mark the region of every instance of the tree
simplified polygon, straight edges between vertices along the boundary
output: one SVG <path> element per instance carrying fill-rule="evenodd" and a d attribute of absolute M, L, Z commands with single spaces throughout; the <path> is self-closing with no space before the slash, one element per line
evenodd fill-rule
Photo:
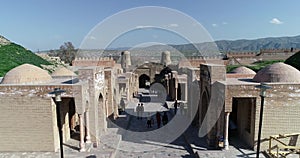
<path fill-rule="evenodd" d="M 75 48 L 71 42 L 65 42 L 64 45 L 61 45 L 58 53 L 57 56 L 61 58 L 62 62 L 63 60 L 64 62 L 69 64 L 72 65 L 72 61 L 75 59 L 77 50 Z"/>

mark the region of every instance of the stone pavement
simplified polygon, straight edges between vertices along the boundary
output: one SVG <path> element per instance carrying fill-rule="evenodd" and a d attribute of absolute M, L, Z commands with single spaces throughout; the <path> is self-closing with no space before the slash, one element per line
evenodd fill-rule
<path fill-rule="evenodd" d="M 163 111 L 167 111 L 169 110 L 162 106 L 162 103 L 158 103 L 148 102 L 144 103 L 145 111 L 143 115 L 143 119 L 137 119 L 135 109 L 137 102 L 130 102 L 127 107 L 126 111 L 129 115 L 131 121 L 127 129 L 122 135 L 122 139 L 118 147 L 116 156 L 117 158 L 138 157 L 152 158 L 155 157 L 192 157 L 191 153 L 187 150 L 188 146 L 185 140 L 181 135 L 179 138 L 172 140 L 172 139 L 168 142 L 159 139 L 167 138 L 169 137 L 162 134 L 167 134 L 167 129 L 163 130 L 167 127 L 162 127 L 158 129 L 156 124 L 155 113 L 158 111 L 162 112 Z M 147 118 L 149 116 L 153 117 L 154 123 L 151 128 L 148 128 L 146 124 Z M 171 121 L 171 116 L 168 111 L 168 117 Z"/>
<path fill-rule="evenodd" d="M 172 121 L 172 117 L 174 116 L 174 109 L 169 110 L 161 106 L 161 103 L 144 103 L 145 109 L 144 117 L 141 121 L 136 118 L 135 108 L 137 104 L 137 101 L 128 103 L 126 110 L 127 113 L 130 118 L 130 122 L 127 128 L 122 135 L 122 139 L 118 147 L 116 155 L 117 158 L 128 157 L 146 158 L 151 157 L 151 158 L 156 157 L 208 157 L 217 158 L 224 157 L 228 158 L 239 157 L 255 157 L 255 151 L 250 150 L 246 149 L 241 145 L 238 144 L 234 146 L 232 144 L 227 151 L 223 150 L 211 150 L 207 149 L 206 143 L 204 138 L 198 138 L 198 129 L 194 127 L 190 127 L 182 134 L 178 135 L 178 138 L 173 141 L 171 140 L 168 142 L 164 140 L 154 139 L 153 137 L 163 138 L 163 133 L 159 133 L 155 122 L 152 128 L 147 128 L 146 123 L 146 116 L 150 113 L 155 121 L 155 117 L 154 115 L 156 111 L 168 111 L 169 120 Z M 179 110 L 176 116 L 177 117 L 182 120 L 186 119 L 184 115 L 181 115 Z M 169 107 L 172 107 L 172 103 L 168 102 Z M 168 133 L 167 128 L 164 132 Z M 260 157 L 264 157 L 262 153 Z"/>

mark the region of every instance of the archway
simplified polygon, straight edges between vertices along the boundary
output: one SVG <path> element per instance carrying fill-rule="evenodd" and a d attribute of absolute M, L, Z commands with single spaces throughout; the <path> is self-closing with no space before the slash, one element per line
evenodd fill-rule
<path fill-rule="evenodd" d="M 76 111 L 74 98 L 71 98 L 69 102 L 69 124 L 71 135 L 72 138 L 72 135 L 75 131 L 76 133 L 76 119 L 79 119 L 75 117 L 77 117 Z"/>
<path fill-rule="evenodd" d="M 147 88 L 148 84 L 147 86 L 147 82 L 150 82 L 150 77 L 148 75 L 144 74 L 142 74 L 139 78 L 139 88 Z"/>
<path fill-rule="evenodd" d="M 103 96 L 100 92 L 98 100 L 98 116 L 102 116 L 99 114 L 104 114 L 105 117 L 106 115 L 106 110 L 107 112 L 106 108 L 106 105 L 104 105 L 103 99 L 104 101 Z"/>
<path fill-rule="evenodd" d="M 107 113 L 107 108 L 104 101 L 103 95 L 100 92 L 98 100 L 98 128 L 99 126 L 100 130 L 104 130 L 104 129 L 107 125 L 106 121 Z M 100 132 L 101 134 L 101 131 Z"/>
<path fill-rule="evenodd" d="M 204 92 L 201 98 L 202 99 L 201 104 L 201 108 L 198 109 L 201 111 L 199 111 L 201 115 L 200 123 L 202 124 L 205 116 L 207 112 L 209 103 L 208 96 L 207 92 Z"/>

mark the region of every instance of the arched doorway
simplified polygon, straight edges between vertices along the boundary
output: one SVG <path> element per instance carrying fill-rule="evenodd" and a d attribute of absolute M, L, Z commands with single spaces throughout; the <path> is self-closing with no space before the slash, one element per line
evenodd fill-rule
<path fill-rule="evenodd" d="M 100 92 L 98 100 L 98 126 L 100 129 L 100 135 L 105 129 L 106 126 L 107 128 L 106 116 L 107 118 L 107 107 L 106 107 L 103 95 Z"/>
<path fill-rule="evenodd" d="M 148 75 L 144 74 L 142 74 L 139 78 L 139 88 L 147 88 L 148 84 L 147 86 L 147 82 L 150 82 L 150 77 Z"/>
<path fill-rule="evenodd" d="M 202 99 L 201 104 L 201 108 L 199 108 L 201 116 L 200 123 L 202 124 L 204 120 L 205 116 L 207 112 L 209 103 L 208 96 L 207 92 L 204 92 L 201 98 Z"/>
<path fill-rule="evenodd" d="M 73 133 L 76 132 L 76 118 L 77 120 L 76 115 L 75 103 L 74 98 L 71 98 L 69 102 L 69 125 L 71 133 L 71 137 Z"/>

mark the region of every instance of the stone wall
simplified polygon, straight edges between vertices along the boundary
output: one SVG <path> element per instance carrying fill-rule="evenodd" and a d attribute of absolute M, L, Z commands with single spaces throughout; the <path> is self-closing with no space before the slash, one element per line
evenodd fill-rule
<path fill-rule="evenodd" d="M 275 83 L 271 84 L 272 88 L 266 92 L 267 94 L 264 105 L 264 111 L 262 133 L 262 140 L 264 140 L 262 144 L 262 149 L 267 149 L 269 136 L 274 135 L 282 134 L 299 133 L 299 126 L 300 119 L 299 115 L 300 111 L 300 84 Z M 225 111 L 232 111 L 232 97 L 255 97 L 256 99 L 255 107 L 254 138 L 254 144 L 251 145 L 251 147 L 256 148 L 257 135 L 258 131 L 259 116 L 261 103 L 260 105 L 261 100 L 259 96 L 259 89 L 255 88 L 254 85 L 239 85 L 233 86 L 227 86 L 227 89 L 225 105 Z M 300 141 L 299 137 L 298 142 Z"/>
<path fill-rule="evenodd" d="M 63 101 L 62 104 L 63 108 L 61 108 L 63 124 L 63 131 L 65 140 L 69 140 L 70 136 L 68 113 L 68 107 L 64 106 L 69 102 L 64 98 L 68 98 L 76 96 L 81 92 L 75 91 L 80 89 L 81 85 L 0 85 L 0 99 L 1 103 L 0 106 L 2 114 L 0 116 L 1 121 L 0 124 L 0 151 L 57 151 L 59 148 L 59 139 L 57 126 L 56 105 L 52 99 L 53 95 L 47 94 L 55 89 L 53 88 L 59 87 L 67 91 L 62 96 Z M 81 103 L 75 101 L 76 106 L 81 106 Z M 76 101 L 80 100 L 83 98 L 77 98 Z M 77 111 L 81 109 L 83 108 L 77 108 Z"/>
<path fill-rule="evenodd" d="M 94 57 L 96 58 L 90 57 L 92 58 L 82 57 L 83 58 L 78 57 L 80 58 L 75 58 L 72 62 L 72 66 L 96 66 L 109 67 L 113 67 L 115 65 L 115 61 L 111 58 L 107 57 L 102 58 L 98 58 Z"/>
<path fill-rule="evenodd" d="M 1 130 L 0 131 L 0 151 L 55 151 L 57 148 L 58 142 L 54 142 L 58 136 L 56 132 L 57 130 L 56 121 L 55 106 L 51 106 L 51 98 L 44 99 L 37 97 L 24 97 L 20 96 L 12 97 L 1 97 L 1 112 L 0 119 L 2 120 L 0 123 Z"/>

